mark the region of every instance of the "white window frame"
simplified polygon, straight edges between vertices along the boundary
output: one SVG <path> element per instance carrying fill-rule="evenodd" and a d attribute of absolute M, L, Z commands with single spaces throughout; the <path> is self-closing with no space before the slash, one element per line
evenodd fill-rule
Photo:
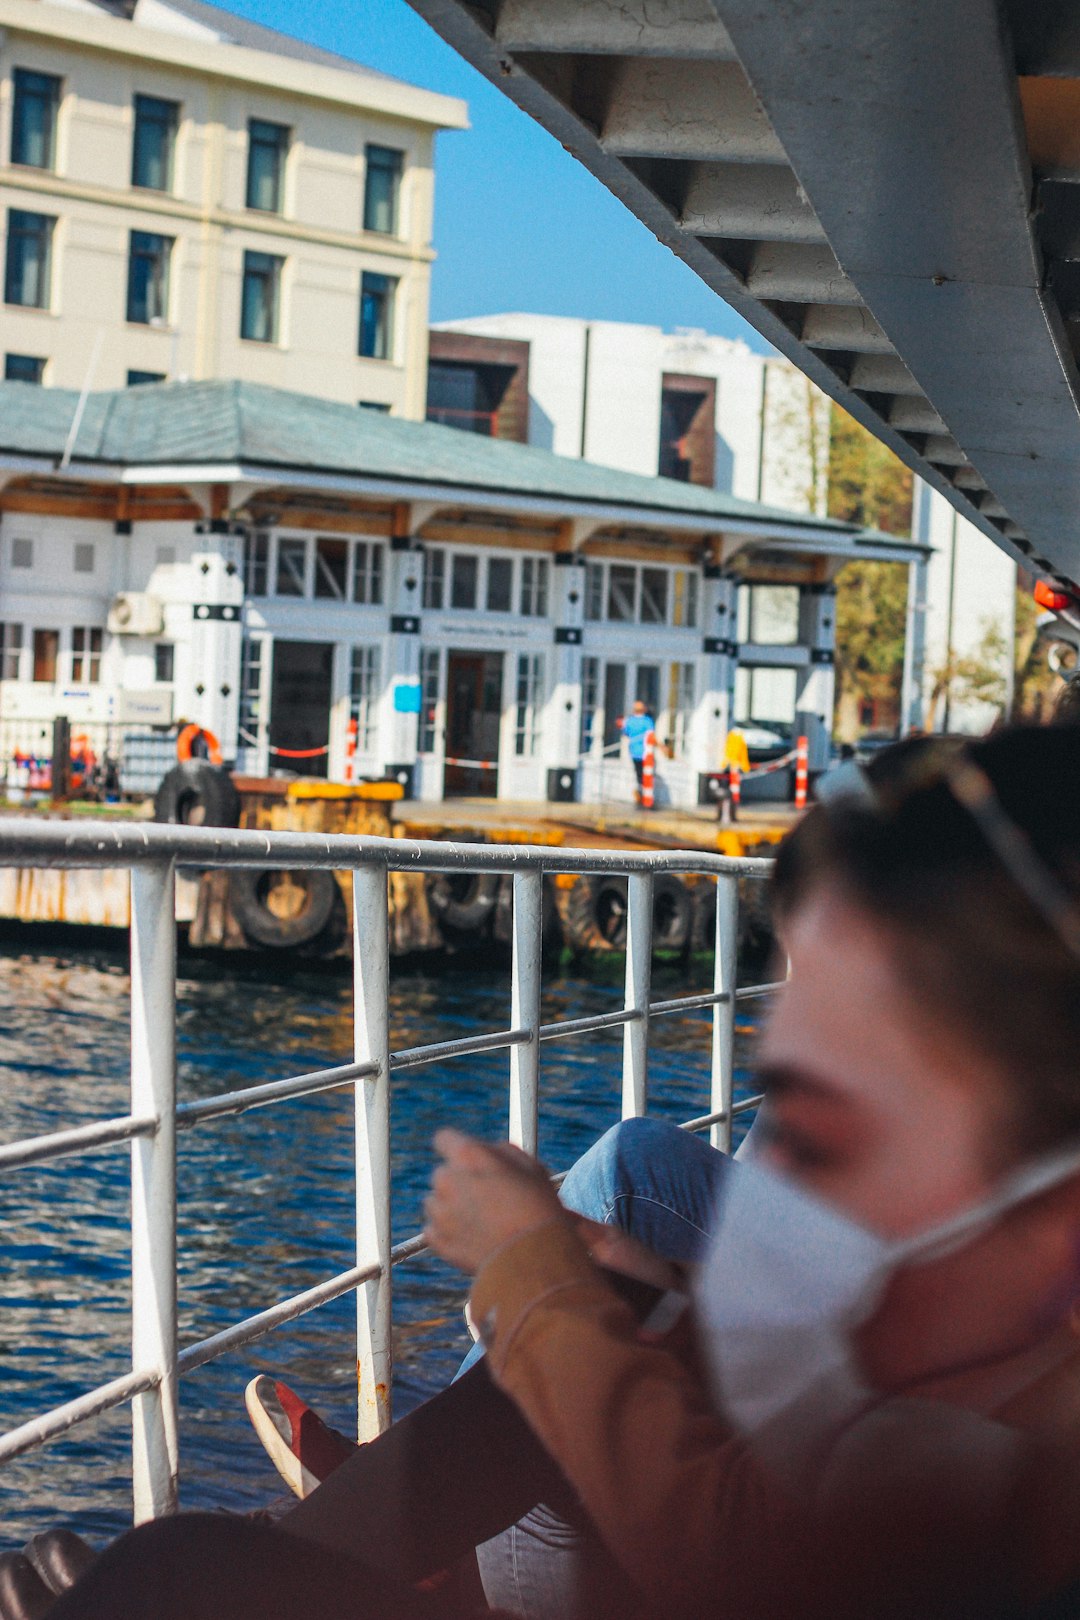
<path fill-rule="evenodd" d="M 19 680 L 24 678 L 25 660 L 24 656 L 27 648 L 27 639 L 24 625 L 20 622 L 0 621 L 0 680 Z"/>
<path fill-rule="evenodd" d="M 286 534 L 276 534 L 273 555 L 272 595 L 282 601 L 293 601 L 311 598 L 313 594 L 312 585 L 312 574 L 314 549 L 311 535 Z M 282 546 L 298 546 L 303 548 L 304 562 L 302 573 L 302 589 L 298 592 L 282 592 L 279 587 L 279 583 L 282 564 Z"/>
<path fill-rule="evenodd" d="M 349 674 L 349 719 L 356 722 L 356 749 L 357 753 L 372 754 L 377 747 L 381 657 L 378 645 L 366 643 L 352 645 L 350 653 Z"/>
<path fill-rule="evenodd" d="M 245 635 L 242 640 L 238 697 L 238 748 L 256 751 L 261 762 L 265 751 L 266 731 L 267 683 L 272 660 L 272 637 Z M 252 671 L 256 678 L 251 680 Z"/>
<path fill-rule="evenodd" d="M 442 723 L 441 708 L 444 685 L 444 649 L 434 646 L 422 646 L 419 655 L 419 671 L 421 690 L 421 708 L 418 716 L 417 751 L 420 756 L 429 757 L 441 753 L 440 742 Z M 430 722 L 426 719 L 430 705 L 431 715 Z"/>
<path fill-rule="evenodd" d="M 272 577 L 276 586 L 276 573 L 271 576 L 271 566 L 273 559 L 272 535 L 266 529 L 256 529 L 247 532 L 244 537 L 243 548 L 243 587 L 245 596 L 261 599 L 271 595 L 270 586 Z M 261 570 L 262 588 L 257 590 L 254 584 Z"/>
<path fill-rule="evenodd" d="M 667 703 L 663 716 L 663 740 L 672 758 L 685 759 L 688 753 L 691 727 L 696 701 L 696 664 L 688 660 L 672 660 L 667 667 Z"/>
<path fill-rule="evenodd" d="M 445 548 L 428 543 L 424 544 L 422 579 L 422 610 L 431 611 L 443 611 L 445 606 L 448 571 L 445 560 L 449 554 Z"/>
<path fill-rule="evenodd" d="M 519 607 L 522 617 L 547 618 L 549 613 L 550 593 L 550 562 L 547 556 L 526 556 L 521 559 Z"/>
<path fill-rule="evenodd" d="M 354 605 L 369 606 L 380 606 L 384 603 L 386 570 L 385 543 L 372 537 L 362 537 L 353 539 L 349 566 L 350 598 Z M 360 594 L 362 586 L 364 594 Z"/>
<path fill-rule="evenodd" d="M 104 651 L 104 633 L 100 626 L 79 625 L 72 627 L 70 634 L 70 662 L 71 684 L 75 686 L 100 685 L 102 660 Z"/>
<path fill-rule="evenodd" d="M 513 751 L 516 759 L 535 759 L 540 752 L 542 724 L 545 663 L 543 654 L 538 652 L 517 653 L 515 672 L 514 743 Z"/>

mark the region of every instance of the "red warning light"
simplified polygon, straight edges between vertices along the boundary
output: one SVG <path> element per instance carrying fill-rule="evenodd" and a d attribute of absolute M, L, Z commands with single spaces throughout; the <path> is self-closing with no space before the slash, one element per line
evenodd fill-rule
<path fill-rule="evenodd" d="M 1033 595 L 1036 603 L 1049 611 L 1060 612 L 1073 605 L 1076 600 L 1072 594 L 1057 588 L 1041 580 L 1035 583 Z"/>

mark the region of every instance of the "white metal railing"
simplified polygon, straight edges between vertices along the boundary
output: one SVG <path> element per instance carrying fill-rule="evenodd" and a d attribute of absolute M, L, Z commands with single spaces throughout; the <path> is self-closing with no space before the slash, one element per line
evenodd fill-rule
<path fill-rule="evenodd" d="M 12 820 L 0 827 L 0 866 L 131 869 L 131 1100 L 128 1114 L 0 1146 L 0 1172 L 128 1141 L 131 1157 L 132 1370 L 0 1436 L 0 1464 L 130 1400 L 135 1522 L 175 1510 L 179 1498 L 178 1378 L 349 1291 L 357 1293 L 358 1433 L 362 1440 L 378 1434 L 390 1421 L 392 1267 L 425 1249 L 422 1233 L 391 1247 L 390 1078 L 391 1072 L 491 1050 L 509 1051 L 509 1139 L 531 1153 L 537 1152 L 540 1045 L 606 1028 L 623 1027 L 622 1116 L 640 1116 L 646 1109 L 650 1023 L 657 1017 L 712 1007 L 710 1109 L 683 1128 L 710 1131 L 714 1146 L 729 1149 L 733 1117 L 761 1099 L 733 1103 L 735 1002 L 770 993 L 773 984 L 735 989 L 739 876 L 764 877 L 771 861 L 693 853 L 538 848 L 183 827 Z M 184 866 L 351 870 L 353 907 L 354 1061 L 193 1101 L 176 1103 L 176 973 L 175 870 Z M 177 1343 L 176 1132 L 288 1099 L 349 1087 L 355 1091 L 356 1262 L 349 1269 L 181 1350 Z M 389 928 L 387 875 L 390 871 L 507 873 L 513 882 L 510 1028 L 391 1052 L 388 1010 Z M 541 1025 L 541 917 L 545 874 L 625 873 L 628 883 L 625 997 L 620 1010 Z M 653 878 L 670 871 L 717 879 L 713 991 L 661 1001 L 651 1001 Z"/>

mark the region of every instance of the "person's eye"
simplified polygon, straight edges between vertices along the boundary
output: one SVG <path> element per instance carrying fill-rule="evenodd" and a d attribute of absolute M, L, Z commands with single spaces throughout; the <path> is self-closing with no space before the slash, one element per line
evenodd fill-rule
<path fill-rule="evenodd" d="M 836 1148 L 828 1139 L 795 1127 L 774 1116 L 767 1120 L 763 1115 L 759 1126 L 754 1128 L 763 1152 L 784 1168 L 805 1174 L 833 1169 L 837 1162 Z"/>

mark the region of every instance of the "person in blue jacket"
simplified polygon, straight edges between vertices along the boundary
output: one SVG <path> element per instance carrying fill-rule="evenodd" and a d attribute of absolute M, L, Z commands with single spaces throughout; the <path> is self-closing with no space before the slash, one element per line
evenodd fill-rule
<path fill-rule="evenodd" d="M 633 705 L 632 713 L 618 722 L 620 729 L 628 741 L 630 756 L 635 772 L 637 781 L 636 800 L 640 805 L 641 799 L 644 763 L 646 748 L 646 740 L 649 734 L 655 731 L 655 719 L 648 711 L 644 702 L 639 699 Z"/>

